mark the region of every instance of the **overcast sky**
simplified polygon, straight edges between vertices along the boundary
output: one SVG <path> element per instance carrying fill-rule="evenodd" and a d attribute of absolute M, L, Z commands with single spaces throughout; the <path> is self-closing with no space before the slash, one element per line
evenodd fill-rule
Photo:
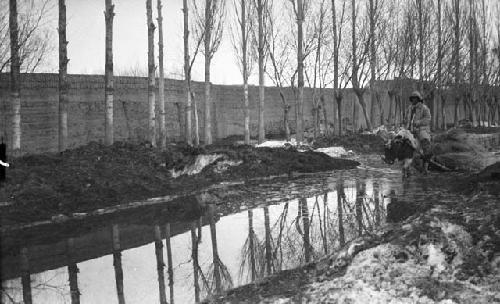
<path fill-rule="evenodd" d="M 69 74 L 104 74 L 104 42 L 105 36 L 104 13 L 104 0 L 66 0 L 67 6 L 67 31 L 69 66 Z M 117 75 L 130 74 L 133 70 L 139 71 L 146 76 L 147 66 L 147 34 L 145 0 L 113 0 L 115 6 L 114 35 L 113 43 L 114 49 L 114 70 Z M 175 78 L 183 78 L 183 27 L 182 0 L 163 0 L 164 31 L 165 73 L 166 77 Z M 213 83 L 226 84 L 242 84 L 242 79 L 231 42 L 230 33 L 231 19 L 234 14 L 233 0 L 226 0 L 227 17 L 225 21 L 224 32 L 222 43 L 212 62 L 211 79 Z M 44 23 L 44 27 L 52 30 L 52 38 L 54 50 L 38 72 L 57 72 L 58 67 L 57 42 L 57 0 L 50 0 L 51 10 Z M 204 77 L 204 68 L 203 55 L 199 54 L 193 70 L 192 76 L 194 80 L 202 81 Z M 289 4 L 287 0 L 275 0 L 275 4 L 283 6 L 279 11 L 286 15 L 285 9 Z M 157 46 L 158 30 L 155 30 L 155 51 L 156 63 L 158 54 Z M 250 79 L 250 83 L 256 84 L 256 66 Z M 488 0 L 490 11 L 499 0 Z M 156 23 L 156 0 L 152 0 L 153 4 L 153 13 Z M 271 81 L 267 80 L 265 85 L 271 85 Z M 191 11 L 190 23 L 194 17 Z"/>

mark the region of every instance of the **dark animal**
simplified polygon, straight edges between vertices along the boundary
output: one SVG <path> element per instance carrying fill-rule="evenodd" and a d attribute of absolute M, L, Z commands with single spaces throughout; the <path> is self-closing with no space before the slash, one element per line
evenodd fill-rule
<path fill-rule="evenodd" d="M 393 139 L 388 141 L 385 146 L 384 151 L 384 155 L 383 159 L 386 163 L 390 164 L 394 164 L 395 161 L 403 162 L 403 178 L 408 177 L 410 173 L 410 168 L 412 164 L 413 160 L 417 153 L 416 149 L 414 148 L 409 139 L 403 137 L 398 135 Z"/>

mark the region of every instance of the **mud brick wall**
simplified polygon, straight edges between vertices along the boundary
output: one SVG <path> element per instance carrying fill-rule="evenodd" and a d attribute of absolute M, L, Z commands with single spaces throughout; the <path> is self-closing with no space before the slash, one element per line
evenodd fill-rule
<path fill-rule="evenodd" d="M 21 121 L 22 125 L 21 150 L 25 153 L 37 153 L 57 150 L 58 130 L 58 74 L 21 74 Z M 104 75 L 69 75 L 70 88 L 69 93 L 68 124 L 69 139 L 68 147 L 73 148 L 94 141 L 102 141 L 104 137 Z M 136 142 L 144 141 L 147 137 L 148 112 L 147 107 L 147 79 L 142 77 L 115 77 L 114 120 L 115 140 L 126 140 Z M 243 134 L 243 107 L 242 91 L 241 86 L 213 85 L 212 89 L 214 137 L 219 138 Z M 173 141 L 180 140 L 184 126 L 184 106 L 185 96 L 182 80 L 166 79 L 165 88 L 168 138 Z M 283 128 L 283 109 L 278 88 L 267 87 L 266 91 L 265 110 L 266 134 L 280 133 Z M 9 144 L 12 136 L 11 131 L 12 112 L 9 94 L 10 79 L 8 74 L 0 74 L 0 133 Z M 258 88 L 250 85 L 250 110 L 252 135 L 257 135 Z M 197 102 L 200 122 L 200 135 L 203 135 L 203 83 L 193 82 L 194 95 Z M 304 110 L 306 126 L 312 126 L 312 90 L 305 88 Z M 286 88 L 283 92 L 291 106 L 290 114 L 291 129 L 295 129 L 295 98 L 292 89 Z M 347 117 L 352 114 L 352 105 L 355 98 L 352 92 L 346 92 L 343 109 Z M 331 90 L 325 90 L 328 116 L 333 117 L 334 108 Z"/>
<path fill-rule="evenodd" d="M 22 124 L 21 149 L 23 153 L 37 153 L 58 150 L 58 74 L 21 74 L 21 118 Z M 70 84 L 68 117 L 69 139 L 68 147 L 73 148 L 94 141 L 104 141 L 104 75 L 68 75 Z M 148 111 L 147 102 L 147 79 L 143 77 L 115 77 L 114 118 L 115 140 L 124 140 L 138 142 L 147 140 Z M 243 92 L 241 86 L 231 85 L 212 85 L 213 138 L 223 138 L 233 135 L 243 135 L 244 128 Z M 166 117 L 167 129 L 169 140 L 174 141 L 180 140 L 184 129 L 185 94 L 182 80 L 165 79 Z M 280 134 L 283 130 L 283 107 L 278 88 L 267 87 L 265 91 L 265 128 L 267 134 Z M 9 74 L 0 74 L 0 135 L 5 137 L 8 144 L 11 140 L 12 111 L 9 94 L 10 79 Z M 363 127 L 364 121 L 362 111 L 352 90 L 347 89 L 343 91 L 344 98 L 342 108 L 343 116 L 347 121 L 347 125 L 350 129 L 354 103 L 358 107 L 357 128 Z M 250 106 L 251 134 L 255 136 L 257 132 L 258 106 L 258 87 L 250 86 L 249 90 Z M 204 86 L 202 82 L 192 82 L 199 115 L 201 138 L 203 134 L 203 118 Z M 313 89 L 304 88 L 304 112 L 306 128 L 312 127 L 312 103 Z M 292 131 L 295 129 L 295 96 L 292 88 L 285 88 L 283 92 L 290 106 L 289 119 Z M 329 122 L 333 122 L 336 106 L 333 101 L 333 89 L 324 89 L 325 99 Z M 386 117 L 389 110 L 389 96 L 382 92 L 381 97 Z M 370 99 L 367 93 L 365 97 L 369 111 Z M 449 109 L 448 117 L 452 117 L 452 109 Z M 379 122 L 379 118 L 374 119 Z"/>

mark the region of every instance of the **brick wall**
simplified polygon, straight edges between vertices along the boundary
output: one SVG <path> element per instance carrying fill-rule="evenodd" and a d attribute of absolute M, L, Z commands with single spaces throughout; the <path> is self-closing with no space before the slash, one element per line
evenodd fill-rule
<path fill-rule="evenodd" d="M 21 74 L 21 115 L 22 125 L 21 148 L 24 153 L 37 153 L 57 150 L 58 118 L 58 74 Z M 104 75 L 68 75 L 70 84 L 68 117 L 69 139 L 68 147 L 73 148 L 91 141 L 102 141 L 104 137 Z M 144 141 L 147 137 L 147 79 L 140 77 L 115 77 L 114 120 L 115 140 Z M 243 134 L 243 96 L 241 86 L 221 85 L 213 85 L 212 89 L 214 137 L 219 138 Z M 184 126 L 184 94 L 183 81 L 166 79 L 165 88 L 168 138 L 172 141 L 180 140 Z M 265 105 L 265 126 L 267 134 L 278 133 L 283 129 L 283 108 L 278 88 L 267 87 Z M 0 136 L 5 136 L 8 143 L 11 138 L 11 114 L 9 92 L 9 74 L 0 74 Z M 257 135 L 258 87 L 249 86 L 251 130 L 252 135 Z M 203 83 L 193 81 L 193 86 L 200 119 L 200 137 L 203 133 Z M 306 127 L 312 126 L 312 89 L 305 88 L 304 93 L 304 112 Z M 343 117 L 351 118 L 356 98 L 351 89 L 344 90 Z M 295 130 L 295 98 L 292 88 L 284 88 L 284 94 L 292 107 L 289 113 L 291 128 Z M 333 120 L 336 109 L 333 100 L 333 91 L 327 88 L 325 92 L 329 121 Z M 387 93 L 382 93 L 384 113 L 388 113 L 389 106 Z M 364 124 L 361 108 L 355 125 L 361 128 Z M 370 107 L 370 100 L 367 94 L 365 99 Z"/>

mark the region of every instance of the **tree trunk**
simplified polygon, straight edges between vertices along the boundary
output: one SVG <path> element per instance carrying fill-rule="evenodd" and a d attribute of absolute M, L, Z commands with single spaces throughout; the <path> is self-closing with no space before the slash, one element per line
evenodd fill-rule
<path fill-rule="evenodd" d="M 190 65 L 189 44 L 189 40 L 188 7 L 187 0 L 183 0 L 183 24 L 184 32 L 183 36 L 184 44 L 184 61 L 185 93 L 186 98 L 185 115 L 185 140 L 188 145 L 192 145 L 191 114 L 192 116 L 191 108 L 191 104 L 190 81 L 191 77 L 190 72 Z"/>
<path fill-rule="evenodd" d="M 454 29 L 454 73 L 456 90 L 455 91 L 457 96 L 455 96 L 455 113 L 454 122 L 455 126 L 458 126 L 458 119 L 459 121 L 458 112 L 458 108 L 460 100 L 460 95 L 459 97 L 460 91 L 459 89 L 460 85 L 460 53 L 459 55 L 460 47 L 460 0 L 454 0 L 454 22 L 455 20 Z"/>
<path fill-rule="evenodd" d="M 442 43 L 442 27 L 441 22 L 442 24 L 441 10 L 442 12 L 441 0 L 438 0 L 437 4 L 438 6 L 437 10 L 438 34 L 438 48 L 437 53 L 438 51 L 437 58 L 438 62 L 437 63 L 437 101 L 436 105 L 440 103 L 441 116 L 442 124 L 441 126 L 443 130 L 445 127 L 444 114 L 444 103 L 440 101 L 442 100 L 441 94 L 442 80 L 442 56 L 443 58 L 442 51 L 443 46 Z M 436 119 L 436 128 L 439 128 L 439 119 Z M 435 112 L 436 118 L 439 112 Z"/>
<path fill-rule="evenodd" d="M 160 226 L 155 224 L 154 228 L 155 248 L 155 253 L 157 265 L 157 270 L 159 289 L 159 294 L 160 304 L 167 304 L 166 296 L 166 292 L 164 272 L 164 266 L 165 268 L 163 253 L 163 239 L 162 241 Z"/>
<path fill-rule="evenodd" d="M 114 6 L 111 0 L 105 0 L 105 9 L 104 13 L 105 17 L 105 145 L 112 145 L 114 141 L 113 107 L 114 103 L 114 90 L 113 67 L 113 32 Z"/>
<path fill-rule="evenodd" d="M 307 202 L 308 201 L 304 198 L 300 198 L 299 201 L 302 220 L 303 226 L 303 242 L 304 248 L 305 262 L 307 263 L 311 261 L 311 253 L 310 232 L 310 225 L 309 212 Z"/>
<path fill-rule="evenodd" d="M 341 136 L 342 136 L 343 132 L 342 131 L 342 93 L 337 90 L 337 91 L 335 94 L 335 98 L 337 105 L 338 126 L 338 135 Z"/>
<path fill-rule="evenodd" d="M 258 132 L 258 142 L 261 143 L 265 141 L 265 132 L 264 109 L 265 96 L 264 81 L 264 23 L 264 7 L 263 0 L 257 0 L 258 26 L 258 54 L 259 76 L 259 101 Z"/>
<path fill-rule="evenodd" d="M 364 200 L 365 193 L 364 186 L 361 182 L 357 181 L 356 184 L 357 189 L 357 193 L 355 205 L 356 221 L 358 225 L 358 236 L 361 236 L 363 232 L 363 218 L 362 211 Z"/>
<path fill-rule="evenodd" d="M 247 29 L 246 16 L 246 5 L 244 0 L 241 0 L 241 24 L 242 46 L 242 54 L 243 76 L 244 114 L 244 141 L 246 145 L 250 145 L 250 131 L 249 127 L 250 123 L 249 98 L 248 85 L 248 78 L 247 53 L 247 37 L 246 33 Z"/>
<path fill-rule="evenodd" d="M 375 90 L 376 72 L 376 62 L 375 31 L 375 15 L 376 13 L 374 4 L 374 0 L 369 0 L 369 6 L 370 38 L 370 72 L 371 76 L 370 81 L 370 100 L 371 98 L 370 118 L 371 122 L 373 122 L 375 127 L 375 115 L 376 115 L 375 111 L 376 107 L 375 108 L 376 94 Z"/>
<path fill-rule="evenodd" d="M 166 121 L 164 85 L 165 81 L 164 76 L 164 54 L 163 31 L 162 3 L 161 0 L 157 0 L 157 6 L 158 16 L 157 20 L 158 22 L 158 48 L 159 56 L 158 54 L 159 68 L 159 113 L 160 117 L 159 121 L 160 135 L 160 148 L 165 151 L 167 142 L 166 125 Z"/>
<path fill-rule="evenodd" d="M 113 259 L 113 264 L 115 272 L 115 279 L 118 301 L 119 304 L 125 304 L 124 290 L 123 279 L 123 273 L 122 262 L 121 249 L 120 238 L 119 227 L 116 223 L 112 227 L 112 237 Z"/>
<path fill-rule="evenodd" d="M 345 195 L 342 181 L 337 182 L 337 201 L 338 219 L 339 239 L 339 243 L 342 248 L 345 244 L 345 237 L 343 223 L 343 201 L 345 197 Z"/>
<path fill-rule="evenodd" d="M 248 225 L 249 229 L 248 234 L 249 245 L 250 255 L 251 278 L 252 282 L 255 281 L 256 277 L 256 264 L 255 251 L 255 247 L 253 235 L 254 235 L 253 222 L 253 212 L 250 208 L 248 211 Z"/>
<path fill-rule="evenodd" d="M 380 202 L 379 185 L 376 181 L 374 184 L 373 182 L 373 193 L 374 199 L 375 219 L 375 223 L 377 227 L 380 225 L 381 219 L 381 209 Z"/>
<path fill-rule="evenodd" d="M 147 19 L 148 37 L 148 105 L 149 109 L 148 116 L 149 120 L 148 131 L 149 140 L 154 148 L 156 145 L 156 128 L 155 105 L 155 73 L 154 50 L 154 36 L 155 26 L 153 22 L 152 13 L 152 0 L 146 0 Z"/>
<path fill-rule="evenodd" d="M 424 67 L 424 58 L 423 54 L 424 48 L 424 40 L 423 25 L 424 27 L 423 21 L 422 0 L 417 0 L 418 20 L 418 28 L 419 52 L 418 56 L 419 66 L 419 89 L 421 93 L 425 95 L 423 91 L 424 89 L 423 81 Z"/>
<path fill-rule="evenodd" d="M 303 4 L 303 0 L 297 0 L 297 21 L 298 33 L 297 31 L 298 39 L 297 53 L 298 71 L 298 97 L 296 107 L 297 116 L 296 127 L 296 136 L 297 142 L 302 142 L 304 139 L 304 116 L 303 112 L 304 92 L 304 82 L 303 43 L 303 25 L 304 19 Z"/>
<path fill-rule="evenodd" d="M 199 266 L 198 257 L 198 239 L 196 235 L 196 223 L 195 221 L 191 223 L 191 237 L 192 253 L 193 273 L 194 281 L 195 299 L 195 303 L 199 303 L 200 301 L 200 294 L 199 279 L 198 270 Z"/>
<path fill-rule="evenodd" d="M 361 92 L 357 92 L 357 90 L 355 90 L 358 98 L 358 102 L 359 102 L 362 108 L 363 114 L 366 122 L 366 126 L 368 130 L 372 130 L 372 126 L 370 120 L 367 109 L 367 107 L 366 103 L 364 99 L 364 95 L 362 91 Z"/>
<path fill-rule="evenodd" d="M 326 107 L 325 97 L 323 93 L 321 93 L 320 99 L 321 101 L 323 113 L 324 127 L 324 131 L 325 131 L 324 135 L 327 135 L 328 133 L 328 117 Z"/>
<path fill-rule="evenodd" d="M 212 203 L 209 207 L 209 218 L 211 238 L 212 248 L 212 252 L 214 272 L 216 291 L 218 293 L 222 292 L 221 276 L 220 269 L 221 271 L 220 263 L 220 259 L 218 254 L 217 239 L 216 234 L 215 212 L 215 208 Z"/>
<path fill-rule="evenodd" d="M 210 46 L 212 30 L 212 18 L 213 18 L 211 9 L 213 0 L 205 0 L 205 27 L 204 25 L 205 32 L 204 42 L 205 52 L 205 92 L 204 117 L 205 121 L 204 136 L 204 144 L 208 145 L 212 144 L 212 138 L 211 103 L 211 89 L 210 76 L 211 54 Z"/>
<path fill-rule="evenodd" d="M 67 149 L 68 129 L 67 120 L 68 114 L 68 94 L 69 84 L 67 78 L 67 66 L 68 62 L 67 53 L 66 26 L 66 7 L 65 0 L 59 0 L 59 24 L 58 28 L 59 40 L 59 135 L 59 153 Z"/>
<path fill-rule="evenodd" d="M 441 100 L 441 120 L 442 126 L 440 127 L 444 130 L 448 129 L 447 128 L 446 121 L 446 98 L 444 95 L 440 94 Z"/>
<path fill-rule="evenodd" d="M 23 297 L 23 302 L 26 304 L 31 304 L 32 302 L 32 292 L 31 283 L 30 268 L 29 261 L 28 250 L 26 247 L 22 247 L 24 248 L 21 248 L 21 261 L 20 265 L 22 275 L 21 276 L 22 289 Z"/>
<path fill-rule="evenodd" d="M 283 112 L 283 119 L 284 125 L 285 137 L 287 141 L 290 141 L 290 135 L 289 120 L 288 115 L 289 117 L 289 111 L 290 107 L 287 102 L 281 87 L 279 92 L 281 100 L 282 100 L 284 114 Z"/>
<path fill-rule="evenodd" d="M 340 137 L 342 134 L 342 126 L 341 103 L 342 99 L 339 90 L 339 80 L 338 82 L 339 74 L 339 37 L 337 27 L 336 8 L 335 4 L 335 0 L 331 0 L 332 17 L 333 39 L 334 49 L 333 47 L 334 56 L 333 61 L 334 59 L 334 98 L 337 104 L 338 133 Z"/>
<path fill-rule="evenodd" d="M 174 304 L 174 285 L 173 264 L 172 258 L 171 237 L 171 230 L 170 223 L 165 224 L 166 238 L 166 244 L 168 269 L 169 283 L 170 304 Z"/>
<path fill-rule="evenodd" d="M 272 257 L 271 236 L 270 220 L 269 215 L 269 208 L 267 207 L 263 207 L 264 211 L 265 231 L 265 248 L 266 270 L 266 274 L 269 275 L 272 273 Z"/>
<path fill-rule="evenodd" d="M 19 49 L 20 47 L 18 39 L 19 32 L 18 25 L 17 0 L 9 0 L 9 22 L 10 40 L 11 62 L 11 69 L 10 73 L 11 79 L 10 87 L 12 104 L 12 150 L 19 151 L 21 148 L 21 109 L 20 86 L 20 62 Z"/>
<path fill-rule="evenodd" d="M 352 6 L 351 4 L 352 14 L 352 60 L 353 64 L 352 71 L 352 84 L 355 92 L 357 96 L 363 112 L 366 123 L 366 127 L 370 130 L 372 129 L 371 123 L 367 113 L 366 104 L 364 100 L 362 88 L 361 90 L 358 77 L 358 68 L 359 70 L 357 55 L 356 18 L 356 0 L 352 0 Z M 353 128 L 356 132 L 356 125 L 357 117 L 355 104 L 353 110 Z"/>
<path fill-rule="evenodd" d="M 194 128 L 195 129 L 191 131 L 194 133 L 194 144 L 197 148 L 198 147 L 200 143 L 199 126 L 199 116 L 198 112 L 197 101 L 191 88 L 191 84 L 188 86 L 190 87 L 189 92 L 190 90 L 191 102 L 193 110 Z"/>
<path fill-rule="evenodd" d="M 74 239 L 70 237 L 67 241 L 67 249 L 68 271 L 69 284 L 70 288 L 71 304 L 80 304 L 80 294 L 78 286 L 78 276 L 79 270 L 76 262 L 74 258 Z"/>

